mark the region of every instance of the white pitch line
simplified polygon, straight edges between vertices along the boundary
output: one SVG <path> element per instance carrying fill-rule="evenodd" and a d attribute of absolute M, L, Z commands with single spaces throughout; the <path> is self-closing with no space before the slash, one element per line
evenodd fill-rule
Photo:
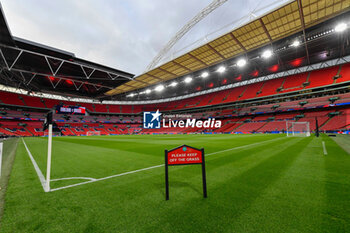
<path fill-rule="evenodd" d="M 79 179 L 92 180 L 96 180 L 95 178 L 85 177 L 68 177 L 66 178 L 61 178 L 55 179 L 51 179 L 50 182 L 64 180 Z"/>
<path fill-rule="evenodd" d="M 325 144 L 324 140 L 323 142 L 322 140 L 323 150 L 324 155 L 327 155 L 328 154 L 327 151 Z"/>
<path fill-rule="evenodd" d="M 70 185 L 57 188 L 49 190 L 51 191 L 51 192 L 64 189 L 81 185 L 95 182 L 112 178 L 129 174 L 136 173 L 142 171 L 148 170 L 159 167 L 164 166 L 164 164 L 160 164 L 162 165 L 158 165 L 150 167 L 140 169 L 123 173 L 114 175 L 101 178 L 88 181 L 75 184 Z"/>
<path fill-rule="evenodd" d="M 234 147 L 234 148 L 227 149 L 220 151 L 207 154 L 205 155 L 207 156 L 220 153 L 233 150 L 242 149 L 252 146 L 256 146 L 267 143 L 268 142 L 276 141 L 278 140 L 285 139 L 284 137 L 282 138 L 277 138 L 261 142 L 250 144 L 238 147 Z"/>
<path fill-rule="evenodd" d="M 73 187 L 91 183 L 104 180 L 110 179 L 116 177 L 122 176 L 135 173 L 152 169 L 165 166 L 163 165 L 165 164 L 159 164 L 161 165 L 157 165 L 149 167 L 131 171 L 123 173 L 118 174 L 96 179 L 83 182 L 66 186 L 61 187 L 53 189 L 50 190 L 50 192 L 56 191 Z M 233 150 L 242 149 L 253 146 L 257 146 L 269 142 L 285 139 L 284 137 L 282 138 L 277 138 L 269 140 L 264 141 L 242 146 L 231 148 L 216 152 L 206 154 L 205 156 L 207 156 L 224 152 Z"/>
<path fill-rule="evenodd" d="M 41 184 L 45 192 L 47 192 L 45 188 L 46 184 L 46 181 L 41 171 L 32 155 L 27 146 L 23 138 L 22 139 L 22 140 L 27 151 L 29 158 L 30 158 L 36 172 L 39 178 Z"/>

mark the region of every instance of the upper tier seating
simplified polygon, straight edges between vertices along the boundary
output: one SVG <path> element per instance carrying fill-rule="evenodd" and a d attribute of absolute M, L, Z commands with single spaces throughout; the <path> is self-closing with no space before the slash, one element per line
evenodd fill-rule
<path fill-rule="evenodd" d="M 233 89 L 228 90 L 229 92 L 228 96 L 226 98 L 223 102 L 226 103 L 237 101 L 240 96 L 243 95 L 244 90 L 248 87 L 244 86 L 240 86 L 242 87 L 238 87 Z"/>
<path fill-rule="evenodd" d="M 273 95 L 278 93 L 277 90 L 278 88 L 282 87 L 283 81 L 286 79 L 284 78 L 277 78 L 279 79 L 275 79 L 269 80 L 265 82 L 263 87 L 261 91 L 261 94 L 259 94 L 259 97 Z"/>
<path fill-rule="evenodd" d="M 26 95 L 22 95 L 23 101 L 25 102 L 26 106 L 37 107 L 42 108 L 46 108 L 46 107 L 42 101 L 39 97 L 30 96 Z"/>
<path fill-rule="evenodd" d="M 158 109 L 162 111 L 199 107 L 252 99 L 258 97 L 263 97 L 283 93 L 295 91 L 350 81 L 350 63 L 336 66 L 295 75 L 265 81 L 216 92 L 180 100 L 163 103 L 140 105 L 110 105 L 95 103 L 80 103 L 69 101 L 49 99 L 19 94 L 0 91 L 0 103 L 10 105 L 35 107 L 40 108 L 46 108 L 51 109 L 60 104 L 71 105 L 77 105 L 86 107 L 89 112 L 106 113 L 139 113 L 143 111 L 154 111 Z M 335 76 L 339 78 L 334 79 Z"/>
<path fill-rule="evenodd" d="M 308 83 L 309 81 L 310 85 L 306 87 L 307 89 L 316 87 L 329 85 L 333 83 L 333 78 L 337 73 L 339 69 L 339 66 L 335 66 L 337 67 L 332 67 L 319 70 L 312 71 L 309 77 Z"/>
<path fill-rule="evenodd" d="M 340 82 L 350 81 L 350 63 L 349 63 L 342 65 L 340 73 L 340 78 L 336 79 L 336 83 L 342 83 Z"/>
<path fill-rule="evenodd" d="M 106 105 L 100 104 L 93 104 L 95 111 L 95 112 L 106 113 L 107 111 Z"/>
<path fill-rule="evenodd" d="M 0 91 L 0 99 L 1 103 L 13 105 L 20 105 L 18 106 L 24 105 L 24 103 L 23 101 L 19 99 L 19 94 L 8 92 Z"/>
<path fill-rule="evenodd" d="M 292 91 L 295 91 L 303 89 L 303 88 L 302 84 L 306 82 L 309 72 L 306 73 L 298 74 L 290 76 L 285 78 L 285 80 L 283 84 L 283 88 L 280 92 L 280 93 L 284 93 Z"/>
<path fill-rule="evenodd" d="M 259 91 L 260 91 L 264 83 L 262 82 L 258 82 L 260 83 L 255 83 L 248 86 L 247 87 L 244 92 L 242 97 L 240 98 L 239 99 L 239 100 L 243 100 L 255 98 L 257 96 L 258 92 Z"/>

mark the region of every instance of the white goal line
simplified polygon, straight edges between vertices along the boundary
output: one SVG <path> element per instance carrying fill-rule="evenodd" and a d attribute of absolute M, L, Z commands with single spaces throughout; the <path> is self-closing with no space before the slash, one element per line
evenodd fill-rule
<path fill-rule="evenodd" d="M 157 165 L 144 168 L 126 172 L 109 176 L 100 178 L 80 177 L 73 177 L 61 178 L 50 180 L 53 181 L 63 180 L 76 179 L 87 179 L 88 181 L 83 182 L 65 186 L 52 189 L 51 188 L 49 192 L 57 191 L 60 190 L 74 187 L 86 184 L 92 183 L 109 179 L 126 175 L 141 172 L 165 166 L 163 165 L 165 164 L 161 164 Z M 261 145 L 267 143 L 284 139 L 286 139 L 286 137 L 279 137 L 281 138 L 276 138 L 255 143 L 227 149 L 219 151 L 206 154 L 204 155 L 207 156 L 217 154 L 229 151 L 241 149 L 244 149 Z M 29 156 L 31 159 L 35 168 L 40 180 L 39 172 L 44 180 L 44 183 L 42 183 L 45 192 L 45 185 L 46 181 L 39 168 L 37 165 L 35 166 L 36 163 L 34 159 L 31 155 L 29 150 L 26 145 L 25 146 L 26 148 Z M 23 142 L 25 143 L 22 137 Z"/>
<path fill-rule="evenodd" d="M 46 180 L 35 160 L 32 155 L 25 142 L 23 138 L 22 137 L 22 141 L 25 147 L 29 157 L 31 161 L 38 176 L 40 182 L 45 192 L 48 191 L 45 188 L 46 184 Z"/>

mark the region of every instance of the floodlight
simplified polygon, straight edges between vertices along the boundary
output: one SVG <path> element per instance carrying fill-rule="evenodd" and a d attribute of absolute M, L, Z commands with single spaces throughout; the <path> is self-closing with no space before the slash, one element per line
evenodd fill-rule
<path fill-rule="evenodd" d="M 299 40 L 295 40 L 291 45 L 291 46 L 296 47 L 298 47 L 300 45 L 300 41 Z"/>
<path fill-rule="evenodd" d="M 247 61 L 244 59 L 240 59 L 239 61 L 238 59 L 237 66 L 242 67 L 246 65 Z"/>
<path fill-rule="evenodd" d="M 147 94 L 151 93 L 152 91 L 149 89 L 148 89 L 144 92 Z"/>
<path fill-rule="evenodd" d="M 169 86 L 173 87 L 177 86 L 178 83 L 174 81 L 175 82 L 172 82 Z"/>
<path fill-rule="evenodd" d="M 271 50 L 267 50 L 262 53 L 262 57 L 266 59 L 270 58 L 273 54 Z"/>
<path fill-rule="evenodd" d="M 184 81 L 186 83 L 190 83 L 192 80 L 192 78 L 190 77 L 186 77 Z"/>
<path fill-rule="evenodd" d="M 347 24 L 346 24 L 342 22 L 343 23 L 340 23 L 334 28 L 335 32 L 342 32 L 346 30 L 347 28 Z"/>
<path fill-rule="evenodd" d="M 158 85 L 155 89 L 155 91 L 160 92 L 165 88 L 164 85 Z"/>
<path fill-rule="evenodd" d="M 209 73 L 207 72 L 203 72 L 201 75 L 202 78 L 205 78 L 209 76 Z"/>
<path fill-rule="evenodd" d="M 220 66 L 217 71 L 220 73 L 221 73 L 225 72 L 226 68 L 227 67 L 221 66 Z"/>

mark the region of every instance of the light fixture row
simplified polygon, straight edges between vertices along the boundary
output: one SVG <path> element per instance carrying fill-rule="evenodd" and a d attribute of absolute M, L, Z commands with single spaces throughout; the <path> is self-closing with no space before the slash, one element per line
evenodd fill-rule
<path fill-rule="evenodd" d="M 178 82 L 174 81 L 173 82 L 167 85 L 160 84 L 153 89 L 147 89 L 144 91 L 137 93 L 132 93 L 126 96 L 129 97 L 133 97 L 137 95 L 144 94 L 149 94 L 154 91 L 157 92 L 162 92 L 165 88 L 170 87 L 176 87 L 178 84 Z M 335 28 L 326 32 L 318 34 L 312 37 L 312 38 L 316 38 L 319 36 L 325 35 L 334 32 L 340 33 L 345 31 L 348 27 L 347 23 L 342 22 L 338 24 L 334 27 Z M 267 49 L 262 53 L 260 57 L 264 59 L 268 59 L 274 55 L 273 51 L 269 49 Z M 243 58 L 237 60 L 237 62 L 232 66 L 243 67 L 248 63 L 247 59 Z M 228 68 L 223 65 L 222 65 L 215 71 L 219 73 L 224 73 L 227 69 Z M 301 42 L 300 41 L 296 39 L 289 45 L 292 47 L 296 47 L 300 46 Z M 182 82 L 188 84 L 192 82 L 193 78 L 190 76 L 186 76 L 183 80 Z M 209 72 L 205 71 L 199 76 L 204 79 L 210 76 Z M 310 39 L 309 37 L 308 40 Z"/>

